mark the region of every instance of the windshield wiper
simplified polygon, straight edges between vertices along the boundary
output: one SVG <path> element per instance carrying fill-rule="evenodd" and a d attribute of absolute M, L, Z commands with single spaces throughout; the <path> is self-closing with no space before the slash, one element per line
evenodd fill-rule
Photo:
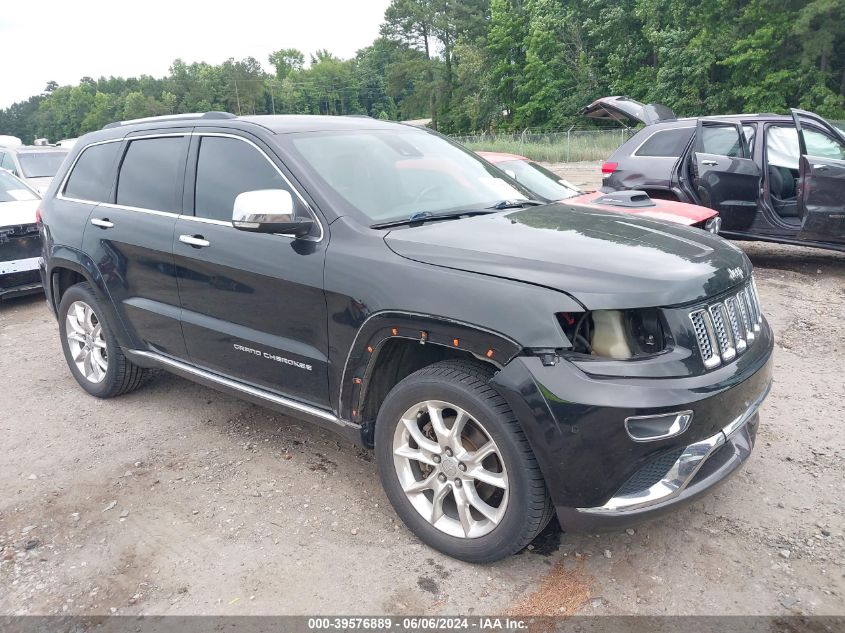
<path fill-rule="evenodd" d="M 370 228 L 378 229 L 404 225 L 417 225 L 428 221 L 435 220 L 457 219 L 457 218 L 494 213 L 499 210 L 492 207 L 485 209 L 476 209 L 462 210 L 435 214 L 427 211 L 414 213 L 407 218 L 387 221 L 370 225 Z"/>
<path fill-rule="evenodd" d="M 548 203 L 542 201 L 529 199 L 515 199 L 513 200 L 503 200 L 490 207 L 490 209 L 501 210 L 517 208 L 521 208 L 527 206 L 537 206 L 546 204 Z"/>

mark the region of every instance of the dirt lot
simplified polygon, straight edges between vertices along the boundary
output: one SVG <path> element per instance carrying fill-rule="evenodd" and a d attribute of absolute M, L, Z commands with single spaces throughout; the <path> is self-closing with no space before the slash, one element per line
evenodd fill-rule
<path fill-rule="evenodd" d="M 777 335 L 775 387 L 763 408 L 758 444 L 747 466 L 713 494 L 677 513 L 633 530 L 596 535 L 564 535 L 553 525 L 528 550 L 492 566 L 476 566 L 454 561 L 421 545 L 398 521 L 380 488 L 371 455 L 324 432 L 163 373 L 140 391 L 108 402 L 89 397 L 75 384 L 62 358 L 55 322 L 39 297 L 0 304 L 0 349 L 2 458 L 0 462 L 0 614 L 533 614 L 845 614 L 845 406 L 842 401 L 845 363 L 845 254 L 762 244 L 741 244 L 754 262 L 763 305 Z"/>

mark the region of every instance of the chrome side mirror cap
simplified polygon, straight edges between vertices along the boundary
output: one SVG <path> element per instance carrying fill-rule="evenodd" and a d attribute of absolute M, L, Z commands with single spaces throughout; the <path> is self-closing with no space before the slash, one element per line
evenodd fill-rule
<path fill-rule="evenodd" d="M 314 224 L 313 219 L 297 217 L 293 198 L 288 191 L 280 189 L 267 189 L 243 192 L 237 196 L 234 203 L 232 221 L 234 227 L 246 231 L 292 235 L 296 237 L 304 237 L 310 233 Z"/>

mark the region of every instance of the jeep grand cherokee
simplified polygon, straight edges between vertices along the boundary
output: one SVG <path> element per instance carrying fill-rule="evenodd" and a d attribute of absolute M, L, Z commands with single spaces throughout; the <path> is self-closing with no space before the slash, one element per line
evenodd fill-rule
<path fill-rule="evenodd" d="M 42 202 L 43 280 L 70 372 L 87 393 L 106 399 L 139 388 L 148 368 L 161 368 L 339 432 L 358 444 L 374 448 L 383 486 L 396 511 L 410 529 L 429 545 L 466 561 L 492 561 L 521 550 L 556 513 L 566 531 L 616 526 L 643 519 L 692 499 L 729 475 L 749 456 L 758 424 L 757 410 L 770 386 L 772 334 L 761 310 L 747 257 L 717 236 L 663 222 L 563 204 L 537 204 L 511 177 L 430 130 L 364 118 L 301 116 L 236 117 L 220 112 L 114 124 L 80 139 Z"/>

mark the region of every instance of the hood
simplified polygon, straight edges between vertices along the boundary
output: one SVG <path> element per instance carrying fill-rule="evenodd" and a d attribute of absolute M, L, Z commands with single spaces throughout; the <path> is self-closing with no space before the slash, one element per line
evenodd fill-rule
<path fill-rule="evenodd" d="M 36 213 L 40 200 L 25 200 L 23 201 L 16 201 L 0 202 L 0 227 L 16 226 L 32 224 L 36 224 Z"/>
<path fill-rule="evenodd" d="M 34 188 L 43 196 L 52 181 L 53 177 L 36 177 L 34 178 L 25 178 L 27 184 Z"/>
<path fill-rule="evenodd" d="M 632 125 L 640 124 L 649 125 L 662 121 L 673 120 L 677 118 L 674 112 L 669 108 L 661 104 L 645 104 L 626 96 L 611 96 L 599 99 L 582 109 L 580 113 L 592 118 L 607 119 L 626 122 Z"/>
<path fill-rule="evenodd" d="M 634 207 L 618 207 L 613 205 L 599 204 L 594 200 L 609 195 L 598 191 L 584 194 L 568 200 L 569 203 L 576 203 L 583 206 L 618 213 L 632 214 L 675 223 L 688 226 L 701 222 L 717 215 L 716 211 L 706 207 L 674 201 L 652 198 L 650 206 Z"/>
<path fill-rule="evenodd" d="M 420 262 L 530 283 L 554 289 L 573 296 L 588 309 L 654 307 L 695 302 L 722 292 L 750 277 L 752 265 L 742 251 L 724 240 L 706 232 L 647 219 L 558 203 L 520 210 L 439 222 L 392 231 L 385 237 L 386 244 L 398 255 Z"/>

